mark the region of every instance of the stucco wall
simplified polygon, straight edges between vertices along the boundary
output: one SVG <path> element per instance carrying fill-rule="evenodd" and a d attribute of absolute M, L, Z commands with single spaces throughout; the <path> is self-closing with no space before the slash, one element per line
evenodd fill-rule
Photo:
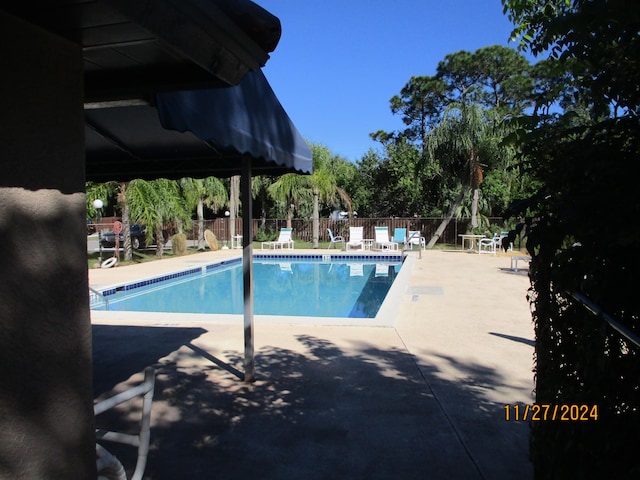
<path fill-rule="evenodd" d="M 82 57 L 78 47 L 19 22 L 0 11 L 0 55 L 3 73 L 0 77 L 0 295 L 0 479 L 74 479 L 95 478 L 95 446 L 92 407 L 91 336 L 88 297 L 84 184 Z"/>

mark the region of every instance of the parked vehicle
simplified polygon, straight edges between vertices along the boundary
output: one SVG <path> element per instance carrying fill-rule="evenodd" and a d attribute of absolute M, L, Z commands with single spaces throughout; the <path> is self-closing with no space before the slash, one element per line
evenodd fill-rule
<path fill-rule="evenodd" d="M 145 245 L 146 239 L 146 226 L 143 224 L 132 224 L 130 227 L 130 232 L 132 247 L 135 250 L 139 249 L 141 245 Z M 101 244 L 103 248 L 111 248 L 115 247 L 115 233 L 112 231 L 107 231 L 102 233 Z M 124 247 L 124 236 L 122 231 L 119 235 L 119 247 Z"/>

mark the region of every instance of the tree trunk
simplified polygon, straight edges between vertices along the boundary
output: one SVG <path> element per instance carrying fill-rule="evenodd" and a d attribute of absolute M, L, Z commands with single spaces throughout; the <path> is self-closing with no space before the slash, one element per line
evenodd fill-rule
<path fill-rule="evenodd" d="M 316 249 L 319 247 L 319 192 L 317 187 L 313 187 L 313 213 L 312 222 L 313 248 Z"/>
<path fill-rule="evenodd" d="M 260 227 L 264 227 L 266 223 L 267 213 L 266 205 L 268 200 L 267 195 L 267 190 L 264 186 L 265 177 L 264 175 L 260 177 L 262 179 L 261 183 L 263 186 L 260 190 L 261 208 Z"/>
<path fill-rule="evenodd" d="M 156 226 L 156 244 L 157 246 L 155 256 L 158 257 L 162 257 L 163 253 L 164 245 L 164 240 L 163 233 L 162 229 L 163 225 L 160 221 Z"/>
<path fill-rule="evenodd" d="M 126 192 L 127 184 L 123 182 L 119 186 L 119 190 L 118 200 L 121 205 L 121 215 L 123 226 L 123 235 L 124 243 L 123 247 L 124 251 L 124 261 L 132 261 L 132 245 L 130 233 L 130 220 L 127 202 L 126 201 Z"/>
<path fill-rule="evenodd" d="M 474 188 L 473 193 L 473 197 L 471 207 L 471 224 L 472 228 L 478 228 L 478 214 L 479 192 L 479 188 Z"/>
<path fill-rule="evenodd" d="M 441 236 L 455 213 L 456 209 L 460 206 L 469 187 L 470 186 L 464 184 L 458 197 L 450 209 L 447 215 L 436 230 L 436 231 L 427 244 L 425 249 L 431 249 L 435 244 Z"/>
<path fill-rule="evenodd" d="M 133 258 L 132 253 L 133 252 L 131 239 L 130 232 L 130 220 L 128 208 L 126 201 L 122 206 L 122 213 L 123 233 L 124 243 L 123 247 L 124 251 L 124 261 L 132 261 Z"/>
<path fill-rule="evenodd" d="M 204 205 L 202 196 L 199 196 L 196 208 L 198 221 L 198 237 L 197 250 L 205 250 L 204 241 Z"/>
<path fill-rule="evenodd" d="M 287 214 L 286 223 L 287 227 L 285 228 L 292 228 L 292 209 L 289 207 L 287 210 Z"/>

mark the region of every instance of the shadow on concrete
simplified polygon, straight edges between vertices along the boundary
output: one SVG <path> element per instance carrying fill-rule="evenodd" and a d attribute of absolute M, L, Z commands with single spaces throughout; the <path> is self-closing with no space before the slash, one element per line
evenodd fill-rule
<path fill-rule="evenodd" d="M 162 358 L 206 332 L 203 328 L 159 327 L 120 326 L 106 325 L 92 325 L 93 355 L 94 398 L 110 391 L 115 385 L 128 379 L 133 375 L 142 371 L 148 366 L 153 366 Z"/>
<path fill-rule="evenodd" d="M 535 341 L 522 337 L 508 335 L 495 332 L 487 332 L 491 335 L 492 335 L 509 340 L 525 344 L 526 345 L 533 347 L 535 347 Z"/>
<path fill-rule="evenodd" d="M 529 268 L 527 267 L 519 267 L 517 270 L 513 268 L 507 267 L 501 267 L 500 269 L 503 273 L 512 274 L 510 275 L 528 276 L 529 274 Z"/>
<path fill-rule="evenodd" d="M 494 370 L 479 365 L 461 364 L 451 357 L 446 361 L 469 374 L 465 383 L 447 381 L 443 373 L 430 365 L 417 366 L 413 356 L 401 349 L 382 349 L 363 341 L 344 350 L 329 340 L 308 335 L 296 336 L 301 348 L 295 351 L 271 346 L 256 351 L 257 381 L 250 385 L 237 379 L 242 366 L 242 352 L 225 351 L 215 356 L 190 342 L 204 330 L 184 328 L 158 329 L 139 327 L 117 327 L 110 337 L 109 327 L 99 328 L 93 342 L 101 356 L 111 355 L 109 366 L 111 378 L 127 379 L 132 371 L 140 371 L 144 362 L 158 369 L 152 428 L 152 445 L 145 477 L 156 480 L 187 478 L 194 480 L 215 478 L 276 480 L 299 479 L 430 479 L 532 478 L 526 450 L 514 453 L 504 448 L 503 406 L 484 400 L 483 389 L 496 387 L 505 382 Z M 515 444 L 508 438 L 510 449 L 527 448 L 527 426 L 515 426 L 520 439 Z M 188 360 L 176 355 L 167 356 L 169 349 L 187 345 Z M 495 458 L 478 459 L 493 441 Z M 130 421 L 125 412 L 118 420 L 124 424 Z"/>

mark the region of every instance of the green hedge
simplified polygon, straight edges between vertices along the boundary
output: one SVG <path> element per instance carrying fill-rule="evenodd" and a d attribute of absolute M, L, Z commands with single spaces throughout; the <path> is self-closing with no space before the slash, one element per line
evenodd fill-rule
<path fill-rule="evenodd" d="M 518 206 L 522 214 L 531 214 L 527 221 L 527 248 L 532 257 L 530 294 L 536 338 L 535 361 L 536 403 L 555 405 L 597 405 L 598 417 L 579 421 L 537 421 L 531 423 L 531 455 L 537 479 L 597 478 L 640 479 L 640 460 L 636 440 L 640 434 L 640 350 L 607 323 L 602 317 L 591 312 L 570 296 L 574 292 L 583 295 L 637 335 L 640 331 L 640 296 L 637 285 L 640 247 L 638 185 L 640 178 L 639 124 L 637 119 L 608 120 L 586 129 L 574 129 L 571 136 L 552 128 L 538 130 L 538 140 L 527 145 L 529 155 L 541 161 L 533 167 L 545 182 L 545 189 L 533 199 Z"/>

